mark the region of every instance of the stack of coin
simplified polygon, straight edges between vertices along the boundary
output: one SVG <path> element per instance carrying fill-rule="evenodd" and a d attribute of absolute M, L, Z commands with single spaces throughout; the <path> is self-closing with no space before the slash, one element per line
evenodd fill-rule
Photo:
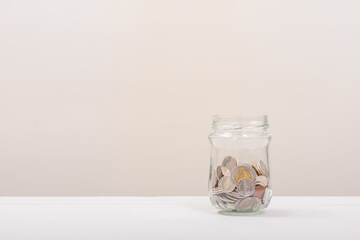
<path fill-rule="evenodd" d="M 226 156 L 219 167 L 218 165 L 214 170 L 211 181 L 211 195 L 221 208 L 229 209 L 241 212 L 252 212 L 257 211 L 267 204 L 270 199 L 266 199 L 271 197 L 271 190 L 269 190 L 269 172 L 267 167 L 263 161 L 247 163 L 241 163 L 235 158 L 231 156 Z"/>

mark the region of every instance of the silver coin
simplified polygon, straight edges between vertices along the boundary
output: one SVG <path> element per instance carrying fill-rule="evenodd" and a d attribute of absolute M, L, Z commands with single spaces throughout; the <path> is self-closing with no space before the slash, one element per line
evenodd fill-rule
<path fill-rule="evenodd" d="M 266 176 L 262 175 L 258 176 L 257 177 L 255 183 L 255 185 L 260 185 L 264 187 L 266 187 L 268 184 L 268 180 Z"/>
<path fill-rule="evenodd" d="M 224 193 L 218 188 L 214 188 L 212 189 L 211 190 L 211 194 L 216 194 L 214 195 L 219 194 Z"/>
<path fill-rule="evenodd" d="M 242 211 L 251 210 L 254 203 L 254 200 L 250 197 L 251 198 L 246 198 L 238 200 L 235 205 L 235 209 Z"/>
<path fill-rule="evenodd" d="M 230 200 L 236 202 L 239 198 L 229 193 L 225 194 L 224 193 L 224 197 L 225 197 Z"/>
<path fill-rule="evenodd" d="M 223 200 L 222 200 L 216 195 L 212 195 L 214 196 L 210 197 L 210 199 L 213 203 L 214 200 L 215 204 L 214 205 L 221 209 L 222 208 L 226 207 L 225 206 L 225 202 L 224 204 Z"/>
<path fill-rule="evenodd" d="M 236 200 L 244 198 L 238 191 L 233 191 L 229 193 L 226 194 L 234 198 L 234 199 L 238 199 Z"/>
<path fill-rule="evenodd" d="M 272 190 L 267 187 L 265 190 L 262 200 L 262 204 L 266 207 L 268 207 L 269 204 L 272 196 Z"/>
<path fill-rule="evenodd" d="M 255 197 L 251 198 L 253 199 L 252 211 L 258 211 L 261 207 L 261 203 L 260 199 L 259 199 Z"/>
<path fill-rule="evenodd" d="M 236 186 L 235 185 L 229 176 L 226 176 L 222 177 L 219 181 L 218 186 L 221 191 L 225 193 L 228 193 L 233 191 Z"/>
<path fill-rule="evenodd" d="M 218 181 L 216 177 L 214 176 L 213 175 L 211 182 L 211 186 L 212 188 L 216 188 L 216 187 L 218 183 Z"/>
<path fill-rule="evenodd" d="M 260 160 L 257 165 L 258 169 L 261 173 L 267 177 L 269 176 L 269 172 L 267 167 L 266 167 L 265 163 Z"/>
<path fill-rule="evenodd" d="M 220 167 L 219 165 L 216 169 L 216 176 L 219 181 L 224 175 L 222 173 L 221 165 Z"/>
<path fill-rule="evenodd" d="M 220 195 L 218 195 L 221 200 L 227 205 L 228 205 L 232 206 L 229 208 L 231 208 L 236 204 L 237 200 L 232 199 L 230 196 L 225 193 L 224 193 Z"/>
<path fill-rule="evenodd" d="M 225 194 L 221 194 L 219 197 L 225 202 L 234 203 L 238 200 L 236 199 L 234 199 L 229 196 L 230 195 Z"/>
<path fill-rule="evenodd" d="M 221 194 L 217 195 L 216 195 L 221 201 L 222 199 L 222 202 L 226 203 L 230 203 L 235 204 L 236 201 L 232 199 L 228 198 L 230 197 L 224 193 Z"/>
<path fill-rule="evenodd" d="M 255 191 L 255 183 L 250 179 L 245 178 L 240 180 L 237 186 L 237 189 L 239 193 L 242 197 L 247 197 L 253 195 Z"/>
<path fill-rule="evenodd" d="M 225 157 L 221 165 L 225 167 L 231 171 L 231 170 L 237 166 L 237 162 L 235 158 L 230 156 L 226 156 L 228 157 Z"/>
<path fill-rule="evenodd" d="M 223 175 L 226 176 L 230 176 L 231 174 L 231 170 L 226 167 L 222 166 L 221 165 L 221 170 Z"/>
<path fill-rule="evenodd" d="M 235 206 L 236 202 L 230 201 L 225 199 L 225 200 L 219 198 L 220 201 L 218 202 L 221 202 L 221 206 L 226 209 L 235 209 Z"/>
<path fill-rule="evenodd" d="M 225 203 L 226 207 L 226 208 L 230 209 L 235 210 L 236 202 L 232 203 L 233 202 L 227 202 Z"/>

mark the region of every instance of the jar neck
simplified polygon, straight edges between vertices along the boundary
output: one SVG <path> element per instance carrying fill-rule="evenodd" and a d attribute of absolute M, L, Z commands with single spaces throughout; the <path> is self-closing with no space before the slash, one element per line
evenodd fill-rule
<path fill-rule="evenodd" d="M 268 119 L 267 115 L 214 115 L 213 118 L 213 128 L 214 132 L 233 132 L 246 133 L 257 134 L 262 135 L 267 134 L 267 130 L 269 126 L 268 123 Z"/>

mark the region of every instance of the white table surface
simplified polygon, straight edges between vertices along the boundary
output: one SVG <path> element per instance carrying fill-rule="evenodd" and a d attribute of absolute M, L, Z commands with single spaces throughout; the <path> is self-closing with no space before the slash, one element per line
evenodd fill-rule
<path fill-rule="evenodd" d="M 274 197 L 269 207 L 262 215 L 250 216 L 226 216 L 218 214 L 216 209 L 212 207 L 207 197 L 1 197 L 0 202 L 0 240 L 22 239 L 50 240 L 65 239 L 97 239 L 101 240 L 154 239 L 217 239 L 263 239 L 284 239 L 288 240 L 299 239 L 334 239 L 339 240 L 360 239 L 360 197 Z"/>

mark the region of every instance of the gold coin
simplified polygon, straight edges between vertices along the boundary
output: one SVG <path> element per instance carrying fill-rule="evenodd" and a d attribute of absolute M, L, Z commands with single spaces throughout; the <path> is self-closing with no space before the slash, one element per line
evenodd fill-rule
<path fill-rule="evenodd" d="M 245 168 L 238 168 L 235 173 L 234 175 L 234 179 L 237 183 L 238 182 L 242 179 L 244 178 L 251 179 L 251 175 L 249 171 Z"/>

